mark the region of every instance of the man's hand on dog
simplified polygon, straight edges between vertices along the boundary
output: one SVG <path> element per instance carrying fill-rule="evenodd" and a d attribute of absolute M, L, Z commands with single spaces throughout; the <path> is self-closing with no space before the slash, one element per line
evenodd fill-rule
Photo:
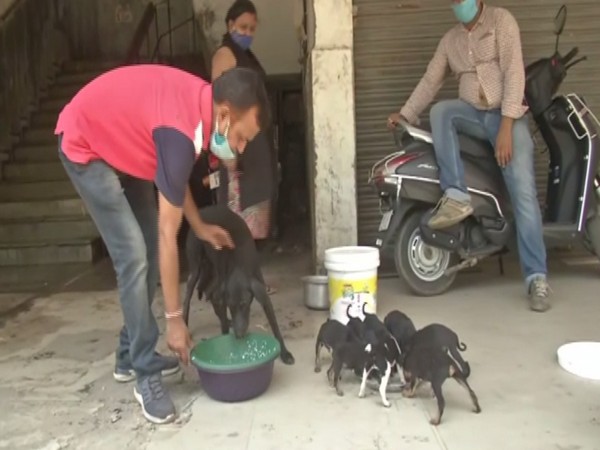
<path fill-rule="evenodd" d="M 167 320 L 167 344 L 170 350 L 174 352 L 185 365 L 189 364 L 189 360 L 190 350 L 192 346 L 191 338 L 187 327 L 182 317 Z"/>
<path fill-rule="evenodd" d="M 221 227 L 214 225 L 204 224 L 203 228 L 197 234 L 198 238 L 207 242 L 212 245 L 215 249 L 220 250 L 224 248 L 228 248 L 233 249 L 234 245 L 233 241 L 231 237 L 227 231 Z"/>

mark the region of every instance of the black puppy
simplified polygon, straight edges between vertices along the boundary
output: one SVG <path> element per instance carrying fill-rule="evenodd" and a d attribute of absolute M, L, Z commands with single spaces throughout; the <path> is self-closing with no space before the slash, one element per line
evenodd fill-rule
<path fill-rule="evenodd" d="M 450 353 L 451 357 L 458 363 L 465 378 L 468 378 L 470 374 L 470 365 L 462 357 L 458 350 L 464 351 L 468 348 L 464 343 L 460 341 L 457 334 L 445 325 L 435 323 L 427 326 L 417 331 L 412 337 L 403 351 L 404 355 L 401 359 L 401 363 L 407 353 L 409 353 L 413 348 L 418 349 L 430 347 L 437 348 Z"/>
<path fill-rule="evenodd" d="M 402 375 L 402 371 L 398 371 L 401 359 L 401 350 L 397 341 L 384 324 L 377 316 L 376 314 L 366 313 L 363 304 L 363 310 L 364 320 L 355 317 L 350 319 L 347 326 L 363 341 L 372 346 L 372 352 L 378 348 L 383 351 L 380 346 L 387 344 L 391 349 L 393 346 L 394 355 L 390 362 L 392 365 L 392 374 L 398 372 Z M 384 372 L 380 372 L 373 374 L 376 377 Z"/>
<path fill-rule="evenodd" d="M 333 350 L 343 343 L 355 338 L 350 329 L 339 321 L 328 318 L 321 326 L 318 333 L 315 346 L 315 366 L 314 371 L 318 374 L 321 370 L 321 360 L 320 356 L 322 348 L 325 347 L 329 352 L 333 353 Z"/>
<path fill-rule="evenodd" d="M 230 322 L 227 315 L 228 309 L 235 336 L 241 338 L 247 335 L 251 302 L 254 298 L 261 304 L 271 328 L 281 347 L 281 360 L 287 364 L 294 364 L 294 357 L 287 349 L 280 331 L 271 301 L 267 293 L 254 240 L 246 223 L 240 216 L 222 204 L 200 209 L 201 218 L 204 222 L 220 226 L 228 231 L 235 245 L 234 249 L 216 250 L 208 243 L 197 238 L 191 231 L 188 235 L 186 245 L 186 252 L 190 274 L 188 278 L 186 292 L 183 305 L 185 322 L 188 323 L 190 302 L 196 284 L 200 300 L 205 293 L 220 321 L 222 334 L 229 333 Z"/>
<path fill-rule="evenodd" d="M 339 385 L 342 369 L 348 369 L 353 371 L 358 374 L 362 373 L 367 362 L 367 358 L 368 354 L 365 350 L 365 343 L 358 341 L 360 340 L 350 339 L 341 343 L 337 346 L 333 348 L 331 365 L 327 371 L 327 377 L 331 385 L 335 388 L 338 395 L 343 396 L 344 394 Z"/>
<path fill-rule="evenodd" d="M 364 397 L 367 380 L 370 378 L 375 379 L 379 382 L 379 392 L 384 406 L 389 407 L 390 405 L 386 398 L 387 386 L 390 378 L 393 373 L 398 372 L 403 382 L 403 374 L 399 369 L 399 365 L 401 354 L 400 348 L 394 337 L 387 329 L 381 320 L 374 314 L 366 313 L 363 306 L 363 310 L 364 320 L 354 317 L 349 319 L 348 326 L 354 335 L 359 336 L 360 340 L 366 343 L 364 350 L 367 354 L 362 373 L 362 377 L 361 386 L 359 392 L 359 397 Z"/>
<path fill-rule="evenodd" d="M 383 341 L 390 336 L 390 333 L 383 323 L 377 316 L 376 314 L 366 313 L 366 302 L 362 307 L 362 313 L 364 317 L 362 319 L 358 317 L 352 317 L 350 314 L 351 305 L 348 306 L 346 314 L 349 318 L 348 326 L 352 331 L 356 335 L 362 340 L 365 340 L 365 335 L 368 330 L 379 340 Z"/>
<path fill-rule="evenodd" d="M 402 352 L 406 352 L 410 340 L 416 332 L 416 329 L 411 319 L 405 314 L 398 310 L 393 310 L 384 317 L 384 324 L 387 329 L 394 337 L 398 343 Z"/>
<path fill-rule="evenodd" d="M 481 409 L 476 395 L 467 382 L 466 377 L 453 359 L 449 356 L 447 352 L 437 347 L 424 347 L 420 348 L 412 348 L 406 356 L 403 367 L 404 375 L 409 387 L 402 393 L 407 397 L 413 397 L 419 381 L 426 381 L 430 382 L 437 401 L 438 411 L 437 415 L 429 421 L 433 425 L 439 425 L 445 406 L 445 401 L 442 391 L 442 386 L 447 378 L 453 378 L 468 391 L 473 404 L 475 413 L 480 413 Z"/>
<path fill-rule="evenodd" d="M 361 384 L 359 391 L 359 397 L 363 398 L 365 394 L 366 384 L 370 374 L 375 369 L 379 376 L 379 391 L 383 405 L 387 408 L 391 406 L 386 397 L 388 383 L 392 373 L 392 369 L 397 367 L 400 355 L 400 349 L 394 338 L 390 335 L 383 339 L 379 337 L 371 330 L 366 330 L 367 343 L 365 350 L 367 357 L 364 365 Z"/>

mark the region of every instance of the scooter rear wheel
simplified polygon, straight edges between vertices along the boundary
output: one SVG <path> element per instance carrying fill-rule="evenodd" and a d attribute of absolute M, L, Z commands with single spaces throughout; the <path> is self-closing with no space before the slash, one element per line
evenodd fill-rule
<path fill-rule="evenodd" d="M 424 210 L 417 210 L 408 215 L 401 225 L 395 248 L 395 259 L 396 269 L 399 275 L 406 283 L 411 291 L 418 296 L 431 296 L 440 295 L 450 288 L 456 277 L 456 272 L 449 276 L 445 276 L 445 269 L 457 264 L 458 256 L 454 253 L 428 245 L 423 241 L 419 227 L 422 215 L 424 214 Z"/>

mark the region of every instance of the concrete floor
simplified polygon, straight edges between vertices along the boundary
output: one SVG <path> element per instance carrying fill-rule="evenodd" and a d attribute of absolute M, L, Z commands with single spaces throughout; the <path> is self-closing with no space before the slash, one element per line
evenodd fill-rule
<path fill-rule="evenodd" d="M 467 394 L 452 380 L 443 385 L 447 404 L 440 427 L 429 426 L 429 417 L 435 410 L 435 401 L 425 386 L 417 399 L 405 399 L 399 394 L 390 394 L 391 409 L 383 408 L 375 391 L 359 400 L 357 381 L 350 375 L 343 383 L 345 397 L 338 397 L 327 383 L 325 373 L 313 373 L 314 338 L 327 313 L 307 310 L 303 305 L 300 276 L 308 271 L 308 258 L 282 254 L 267 265 L 267 277 L 280 291 L 273 297 L 279 322 L 297 364 L 291 367 L 277 361 L 272 385 L 262 397 L 242 404 L 221 404 L 205 396 L 191 367 L 167 381 L 181 416 L 175 424 L 158 427 L 145 422 L 132 395 L 132 385 L 119 385 L 112 380 L 113 353 L 121 318 L 111 271 L 106 262 L 55 295 L 26 303 L 20 312 L 0 320 L 0 449 L 171 449 L 366 449 L 474 449 L 563 450 L 600 449 L 600 385 L 568 374 L 557 365 L 555 353 L 558 346 L 567 341 L 600 338 L 599 267 L 593 259 L 554 258 L 551 266 L 554 308 L 546 315 L 528 312 L 516 263 L 507 263 L 507 275 L 499 277 L 496 264 L 492 260 L 474 272 L 462 274 L 452 291 L 438 298 L 416 298 L 409 295 L 397 279 L 380 279 L 379 314 L 398 308 L 410 315 L 418 327 L 440 321 L 455 329 L 468 346 L 465 356 L 472 366 L 471 385 L 479 397 L 483 412 L 473 415 Z M 218 322 L 208 305 L 195 302 L 191 328 L 195 340 L 218 333 Z M 251 324 L 254 330 L 268 330 L 262 311 L 255 307 Z M 156 314 L 162 327 L 160 300 L 156 302 Z"/>

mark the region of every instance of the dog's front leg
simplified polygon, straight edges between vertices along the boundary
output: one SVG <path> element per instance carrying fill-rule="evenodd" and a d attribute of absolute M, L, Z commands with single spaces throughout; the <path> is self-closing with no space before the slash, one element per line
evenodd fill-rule
<path fill-rule="evenodd" d="M 219 319 L 221 326 L 221 330 L 222 334 L 228 334 L 230 325 L 229 320 L 227 316 L 227 309 L 224 301 L 220 301 L 216 299 L 211 298 L 210 300 L 213 307 L 215 313 Z"/>
<path fill-rule="evenodd" d="M 335 389 L 338 396 L 343 396 L 344 392 L 339 385 L 339 383 L 341 376 L 341 372 L 343 368 L 343 360 L 336 358 L 334 358 L 331 369 L 333 373 L 332 372 L 333 378 L 333 386 Z"/>
<path fill-rule="evenodd" d="M 362 378 L 358 396 L 360 397 L 358 398 L 364 398 L 365 394 L 367 379 L 368 381 L 368 376 L 372 368 L 368 368 L 370 369 L 368 371 L 366 367 L 363 370 Z"/>
<path fill-rule="evenodd" d="M 390 375 L 391 377 L 392 366 L 389 361 L 386 361 L 387 366 L 384 374 L 380 381 L 379 391 L 381 398 L 383 404 L 386 408 L 392 406 L 387 399 L 386 395 L 387 391 L 387 386 L 389 381 Z"/>
<path fill-rule="evenodd" d="M 281 358 L 284 363 L 289 365 L 294 364 L 295 360 L 293 356 L 286 347 L 278 325 L 272 304 L 264 285 L 254 278 L 251 283 L 252 288 L 252 292 L 257 301 L 261 304 L 273 333 L 280 344 L 281 348 Z"/>
<path fill-rule="evenodd" d="M 410 379 L 408 383 L 408 387 L 405 387 L 402 391 L 402 395 L 407 398 L 413 398 L 416 392 L 416 389 L 420 381 L 419 379 L 415 377 L 411 374 Z"/>
<path fill-rule="evenodd" d="M 189 323 L 189 315 L 191 302 L 191 298 L 193 294 L 194 289 L 200 277 L 200 269 L 198 264 L 194 264 L 190 266 L 190 271 L 187 282 L 185 296 L 183 302 L 183 318 L 186 325 L 190 324 Z"/>

